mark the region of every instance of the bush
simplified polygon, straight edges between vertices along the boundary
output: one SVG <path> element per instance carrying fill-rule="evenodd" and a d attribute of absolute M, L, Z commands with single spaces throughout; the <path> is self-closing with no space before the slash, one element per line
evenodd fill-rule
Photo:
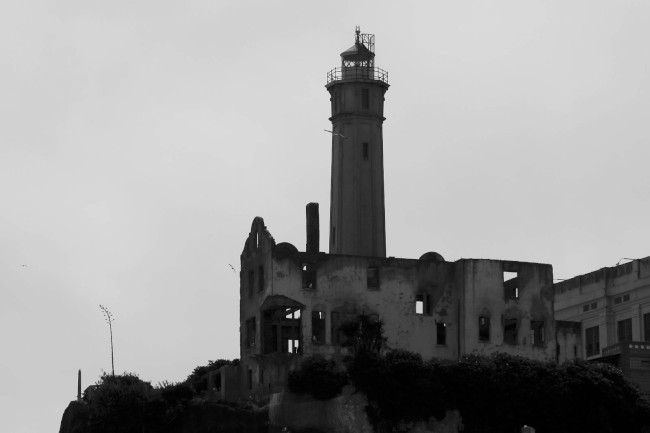
<path fill-rule="evenodd" d="M 650 423 L 650 404 L 647 397 L 625 379 L 620 370 L 606 364 L 591 364 L 580 360 L 561 365 L 498 353 L 491 356 L 467 355 L 457 362 L 436 360 L 424 363 L 419 355 L 401 351 L 393 351 L 382 357 L 376 354 L 359 354 L 351 362 L 348 370 L 353 384 L 367 394 L 369 400 L 368 415 L 378 430 L 396 430 L 404 423 L 426 420 L 432 415 L 441 420 L 446 410 L 460 410 L 466 432 L 516 432 L 525 424 L 534 426 L 539 432 L 569 433 L 579 431 L 599 432 L 638 431 L 644 425 Z"/>
<path fill-rule="evenodd" d="M 313 357 L 304 359 L 299 370 L 290 373 L 288 380 L 289 391 L 299 394 L 310 394 L 315 398 L 321 400 L 329 399 L 339 395 L 343 387 L 348 383 L 347 376 L 344 372 L 338 371 L 334 361 Z"/>

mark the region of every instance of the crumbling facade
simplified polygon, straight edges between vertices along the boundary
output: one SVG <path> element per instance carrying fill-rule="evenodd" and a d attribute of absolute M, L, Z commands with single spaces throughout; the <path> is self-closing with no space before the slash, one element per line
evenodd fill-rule
<path fill-rule="evenodd" d="M 553 317 L 553 274 L 551 265 L 512 261 L 465 259 L 449 262 L 436 252 L 427 252 L 417 259 L 386 257 L 382 134 L 384 97 L 388 87 L 387 72 L 374 67 L 374 36 L 361 34 L 357 28 L 354 46 L 341 54 L 342 64 L 329 73 L 326 87 L 332 98 L 332 164 L 329 253 L 319 251 L 319 206 L 313 202 L 307 205 L 307 240 L 304 252 L 289 243 L 276 243 L 261 217 L 254 218 L 241 255 L 240 289 L 241 395 L 261 397 L 285 389 L 288 374 L 305 355 L 339 359 L 349 353 L 339 326 L 363 314 L 383 321 L 387 348 L 417 352 L 424 358 L 457 359 L 465 354 L 505 352 L 542 360 L 554 360 L 556 352 L 555 325 Z"/>
<path fill-rule="evenodd" d="M 560 282 L 555 285 L 555 316 L 559 323 L 571 323 L 576 330 L 575 342 L 560 348 L 559 355 L 561 360 L 575 358 L 585 359 L 596 362 L 609 362 L 620 368 L 626 376 L 636 383 L 646 392 L 650 392 L 650 256 L 612 267 L 605 268 Z"/>

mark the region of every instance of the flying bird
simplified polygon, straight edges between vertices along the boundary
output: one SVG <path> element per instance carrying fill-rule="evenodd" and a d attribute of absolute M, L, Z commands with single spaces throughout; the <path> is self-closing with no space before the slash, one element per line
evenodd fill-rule
<path fill-rule="evenodd" d="M 333 131 L 328 130 L 324 129 L 325 132 L 329 132 L 330 134 L 342 137 L 343 139 L 347 139 L 347 137 L 341 134 L 333 132 Z"/>

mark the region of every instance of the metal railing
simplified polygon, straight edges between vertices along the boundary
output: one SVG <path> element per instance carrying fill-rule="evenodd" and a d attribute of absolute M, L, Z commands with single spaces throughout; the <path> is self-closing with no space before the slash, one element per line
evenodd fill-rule
<path fill-rule="evenodd" d="M 376 80 L 388 84 L 388 72 L 378 67 L 337 67 L 327 73 L 327 84 L 336 81 L 359 80 Z"/>

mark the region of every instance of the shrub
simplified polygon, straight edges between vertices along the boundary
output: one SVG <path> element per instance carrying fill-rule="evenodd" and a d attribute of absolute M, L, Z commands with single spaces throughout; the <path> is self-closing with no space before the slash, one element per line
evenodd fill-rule
<path fill-rule="evenodd" d="M 340 394 L 343 387 L 348 383 L 347 376 L 344 372 L 337 370 L 335 362 L 331 360 L 327 360 L 320 358 L 313 357 L 304 359 L 299 370 L 289 373 L 288 383 L 290 391 L 299 394 L 311 394 L 315 399 L 324 400 L 332 398 Z"/>

